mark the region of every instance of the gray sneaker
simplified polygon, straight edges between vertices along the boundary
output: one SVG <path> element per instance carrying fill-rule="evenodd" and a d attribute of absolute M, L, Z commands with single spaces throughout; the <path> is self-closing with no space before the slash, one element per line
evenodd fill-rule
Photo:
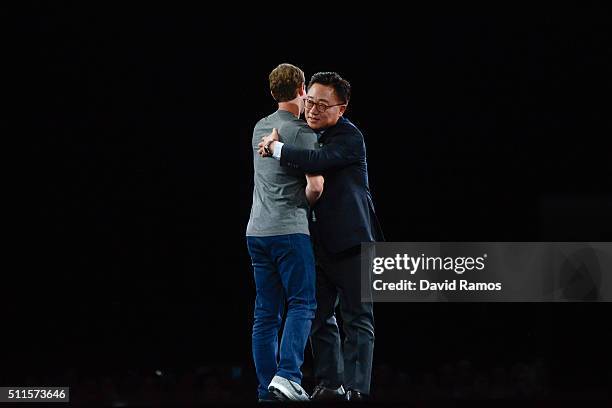
<path fill-rule="evenodd" d="M 301 385 L 293 381 L 284 378 L 277 375 L 272 380 L 267 389 L 276 396 L 279 400 L 286 401 L 297 401 L 306 402 L 310 400 L 308 395 Z"/>

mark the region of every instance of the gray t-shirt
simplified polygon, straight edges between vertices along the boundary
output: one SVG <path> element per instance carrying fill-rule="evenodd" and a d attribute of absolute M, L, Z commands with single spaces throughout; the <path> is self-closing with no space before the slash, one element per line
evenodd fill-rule
<path fill-rule="evenodd" d="M 296 117 L 289 111 L 279 110 L 272 114 L 262 119 L 254 127 L 252 143 L 254 168 L 254 184 L 252 208 L 246 232 L 246 236 L 268 236 L 301 233 L 309 235 L 307 215 L 308 204 L 305 194 L 306 179 L 304 173 L 295 169 L 280 166 L 279 161 L 271 157 L 261 158 L 257 152 L 261 138 L 269 134 L 275 127 L 279 132 L 281 142 L 308 149 L 315 149 L 317 141 L 317 135 L 305 122 Z"/>

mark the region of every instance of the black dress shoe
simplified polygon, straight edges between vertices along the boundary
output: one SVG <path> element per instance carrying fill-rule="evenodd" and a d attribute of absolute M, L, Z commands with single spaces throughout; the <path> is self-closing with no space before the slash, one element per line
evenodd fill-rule
<path fill-rule="evenodd" d="M 345 393 L 344 389 L 342 385 L 336 389 L 326 387 L 322 384 L 318 384 L 313 391 L 311 396 L 311 400 L 316 401 L 340 401 L 345 400 Z"/>
<path fill-rule="evenodd" d="M 366 396 L 361 393 L 361 392 L 354 390 L 348 390 L 346 393 L 346 400 L 349 401 L 366 401 Z"/>

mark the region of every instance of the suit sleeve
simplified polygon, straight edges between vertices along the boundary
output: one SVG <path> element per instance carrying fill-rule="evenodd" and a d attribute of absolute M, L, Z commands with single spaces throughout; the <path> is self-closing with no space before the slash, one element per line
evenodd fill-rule
<path fill-rule="evenodd" d="M 335 135 L 333 139 L 321 148 L 316 150 L 311 150 L 303 149 L 288 145 L 283 146 L 280 162 L 281 166 L 296 168 L 308 173 L 319 174 L 325 171 L 335 168 L 340 168 L 361 161 L 365 156 L 365 150 L 362 137 L 360 134 L 353 131 L 344 131 L 339 134 Z"/>

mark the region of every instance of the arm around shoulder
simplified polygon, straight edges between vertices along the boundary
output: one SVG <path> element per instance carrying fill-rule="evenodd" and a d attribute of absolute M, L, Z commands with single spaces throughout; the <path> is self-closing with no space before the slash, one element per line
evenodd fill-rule
<path fill-rule="evenodd" d="M 347 130 L 335 135 L 332 140 L 321 148 L 316 150 L 312 150 L 300 149 L 293 146 L 284 146 L 281 158 L 281 165 L 300 169 L 308 173 L 322 173 L 333 168 L 343 167 L 361 161 L 365 156 L 365 149 L 362 134 Z"/>

